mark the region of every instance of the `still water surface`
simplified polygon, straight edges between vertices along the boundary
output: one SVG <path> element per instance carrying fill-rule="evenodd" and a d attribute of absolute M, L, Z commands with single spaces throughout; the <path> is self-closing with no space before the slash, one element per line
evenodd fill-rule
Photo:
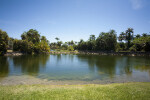
<path fill-rule="evenodd" d="M 108 56 L 88 55 L 68 55 L 63 54 L 59 55 L 38 55 L 30 56 L 32 55 L 19 56 L 11 57 L 13 56 L 7 57 L 0 57 L 0 82 L 2 82 L 8 78 L 14 76 L 18 76 L 24 78 L 23 76 L 30 76 L 38 79 L 50 81 L 81 81 L 93 83 L 104 82 L 110 83 L 113 82 L 130 82 L 134 81 L 139 82 L 149 82 L 150 80 L 150 57 L 136 56 L 138 57 L 124 56 Z M 6 83 L 12 82 L 13 78 L 10 78 L 8 82 Z"/>

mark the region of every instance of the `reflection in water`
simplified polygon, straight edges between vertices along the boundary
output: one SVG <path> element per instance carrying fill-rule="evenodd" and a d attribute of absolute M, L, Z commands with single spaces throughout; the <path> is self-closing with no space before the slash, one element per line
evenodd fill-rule
<path fill-rule="evenodd" d="M 132 73 L 132 66 L 130 66 L 130 63 L 132 63 L 131 59 L 129 58 L 131 57 L 121 57 L 117 56 L 119 57 L 115 56 L 95 56 L 91 55 L 88 57 L 85 55 L 79 55 L 78 58 L 82 61 L 86 61 L 88 64 L 91 70 L 95 70 L 96 67 L 96 71 L 97 70 L 99 74 L 106 74 L 110 76 L 111 77 L 112 77 L 117 74 L 121 74 L 126 73 L 124 74 L 131 75 Z"/>
<path fill-rule="evenodd" d="M 9 70 L 9 64 L 7 58 L 8 57 L 0 57 L 0 77 L 4 77 L 8 76 Z"/>
<path fill-rule="evenodd" d="M 22 73 L 28 73 L 30 75 L 37 75 L 39 73 L 40 69 L 40 67 L 45 67 L 47 60 L 49 60 L 49 55 L 32 55 L 34 56 L 30 55 L 25 55 L 27 56 L 23 56 L 13 57 L 13 59 L 14 67 L 17 68 L 21 68 Z"/>
<path fill-rule="evenodd" d="M 139 57 L 123 56 L 99 56 L 89 55 L 87 58 L 87 55 L 78 55 L 78 58 L 83 62 L 87 62 L 89 67 L 89 69 L 95 71 L 93 70 L 99 71 L 97 72 L 101 75 L 103 74 L 111 76 L 109 77 L 111 78 L 115 76 L 115 75 L 119 75 L 124 74 L 129 76 L 133 76 L 132 75 L 133 70 L 147 71 L 148 71 L 150 75 L 150 58 L 148 57 Z"/>
<path fill-rule="evenodd" d="M 144 77 L 146 81 L 150 81 L 150 57 L 139 57 L 119 56 L 108 56 L 88 55 L 74 55 L 61 54 L 57 55 L 37 55 L 31 56 L 31 55 L 12 57 L 0 57 L 0 77 L 8 77 L 12 75 L 28 75 L 35 76 L 39 78 L 42 78 L 50 80 L 84 80 L 88 81 L 95 80 L 116 79 L 116 76 L 120 78 L 125 77 L 132 80 L 132 79 L 136 79 L 140 80 Z"/>
<path fill-rule="evenodd" d="M 115 73 L 116 69 L 115 71 L 116 59 L 113 58 L 113 56 L 106 56 L 100 57 L 102 56 L 97 56 L 89 55 L 89 57 L 88 57 L 85 55 L 78 55 L 78 58 L 82 61 L 84 61 L 88 63 L 90 70 L 91 70 L 95 71 L 94 70 L 98 71 L 99 74 L 103 74 L 103 73 L 110 76 L 111 77 L 113 77 Z"/>

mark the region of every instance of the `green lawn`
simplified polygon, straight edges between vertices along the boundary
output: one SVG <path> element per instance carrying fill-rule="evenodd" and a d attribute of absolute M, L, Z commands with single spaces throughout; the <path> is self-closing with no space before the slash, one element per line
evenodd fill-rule
<path fill-rule="evenodd" d="M 3 100 L 150 100 L 150 83 L 114 83 L 116 84 L 98 85 L 57 85 L 25 85 L 7 86 L 0 86 L 0 99 Z"/>

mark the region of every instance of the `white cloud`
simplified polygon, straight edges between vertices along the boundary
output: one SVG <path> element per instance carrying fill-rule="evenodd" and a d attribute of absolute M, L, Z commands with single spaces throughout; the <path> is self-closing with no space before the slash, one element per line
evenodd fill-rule
<path fill-rule="evenodd" d="M 143 7 L 142 0 L 130 0 L 131 4 L 132 4 L 132 8 L 135 10 L 141 9 Z"/>

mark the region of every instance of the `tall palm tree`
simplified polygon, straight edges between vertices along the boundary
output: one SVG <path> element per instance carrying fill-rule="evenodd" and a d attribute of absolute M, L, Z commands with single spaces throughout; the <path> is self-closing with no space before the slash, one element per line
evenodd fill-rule
<path fill-rule="evenodd" d="M 129 49 L 131 41 L 132 39 L 133 41 L 133 32 L 134 34 L 133 28 L 128 28 L 126 31 L 126 40 L 128 44 L 128 49 Z"/>

